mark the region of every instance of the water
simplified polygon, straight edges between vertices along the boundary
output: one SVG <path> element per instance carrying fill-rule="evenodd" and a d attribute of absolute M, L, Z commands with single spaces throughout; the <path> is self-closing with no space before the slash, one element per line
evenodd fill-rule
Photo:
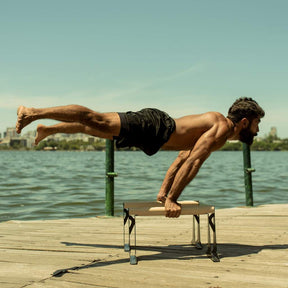
<path fill-rule="evenodd" d="M 0 221 L 16 220 L 55 219 L 81 217 L 91 217 L 105 214 L 105 152 L 38 152 L 0 151 L 1 166 L 0 183 Z M 245 205 L 245 193 L 243 173 L 243 159 L 242 152 L 214 152 L 204 164 L 197 176 L 185 189 L 179 200 L 196 200 L 214 205 L 218 208 L 225 208 Z M 140 200 L 151 201 L 155 200 L 166 171 L 177 155 L 177 152 L 166 152 L 162 151 L 152 157 L 148 157 L 142 152 L 115 152 L 115 170 L 119 175 L 115 180 L 115 215 L 120 215 L 123 201 L 128 201 Z M 288 203 L 288 189 L 287 185 L 288 169 L 287 164 L 288 152 L 252 152 L 252 166 L 256 171 L 253 175 L 254 205 L 281 203 Z"/>

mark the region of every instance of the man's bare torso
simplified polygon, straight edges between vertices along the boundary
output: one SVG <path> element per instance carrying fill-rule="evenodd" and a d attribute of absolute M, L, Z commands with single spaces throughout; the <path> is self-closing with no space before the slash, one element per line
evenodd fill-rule
<path fill-rule="evenodd" d="M 212 137 L 213 141 L 215 141 L 215 150 L 219 149 L 220 147 L 224 145 L 226 141 L 229 136 L 231 127 L 231 122 L 225 117 L 220 113 L 216 112 L 209 112 L 202 114 L 185 116 L 177 119 L 175 119 L 176 124 L 176 128 L 169 140 L 162 148 L 168 150 L 191 150 L 194 146 L 201 136 L 205 136 L 206 135 Z"/>

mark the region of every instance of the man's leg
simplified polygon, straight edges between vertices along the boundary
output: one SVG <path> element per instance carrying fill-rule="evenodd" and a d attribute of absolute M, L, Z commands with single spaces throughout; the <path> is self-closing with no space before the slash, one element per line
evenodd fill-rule
<path fill-rule="evenodd" d="M 72 134 L 79 133 L 87 134 L 93 136 L 112 140 L 114 138 L 112 137 L 105 137 L 108 135 L 102 133 L 97 130 L 79 123 L 67 123 L 63 122 L 55 125 L 47 126 L 40 124 L 37 127 L 37 134 L 35 140 L 35 145 L 38 145 L 38 143 L 47 137 L 58 133 Z"/>
<path fill-rule="evenodd" d="M 29 108 L 22 106 L 19 107 L 17 113 L 18 117 L 17 121 L 16 126 L 17 133 L 21 133 L 21 130 L 32 122 L 36 120 L 43 119 L 53 119 L 58 121 L 67 122 L 74 122 L 82 124 L 91 128 L 97 131 L 97 133 L 102 135 L 98 137 L 108 138 L 112 138 L 114 136 L 118 136 L 120 132 L 121 122 L 118 113 L 99 113 L 89 109 L 83 106 L 77 105 L 68 105 L 66 106 L 62 106 L 47 108 Z"/>

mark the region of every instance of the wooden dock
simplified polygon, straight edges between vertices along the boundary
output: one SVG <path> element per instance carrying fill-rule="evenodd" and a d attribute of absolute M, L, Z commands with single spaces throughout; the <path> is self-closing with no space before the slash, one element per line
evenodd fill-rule
<path fill-rule="evenodd" d="M 212 262 L 205 254 L 206 246 L 202 251 L 190 246 L 191 236 L 192 216 L 182 216 L 177 219 L 170 219 L 163 217 L 137 217 L 137 255 L 139 260 L 138 265 L 130 265 L 128 255 L 123 249 L 123 223 L 121 217 L 110 218 L 100 217 L 84 219 L 51 220 L 45 221 L 10 221 L 0 223 L 0 288 L 7 288 L 27 287 L 32 288 L 63 288 L 116 287 L 173 287 L 214 288 L 255 287 L 264 288 L 288 287 L 288 204 L 268 205 L 252 208 L 216 209 L 216 222 L 218 249 L 221 261 L 217 263 Z M 204 245 L 207 240 L 207 217 L 201 217 L 201 240 Z"/>

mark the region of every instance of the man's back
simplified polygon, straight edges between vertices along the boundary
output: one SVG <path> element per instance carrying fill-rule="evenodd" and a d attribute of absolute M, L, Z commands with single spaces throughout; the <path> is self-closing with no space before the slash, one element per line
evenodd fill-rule
<path fill-rule="evenodd" d="M 208 112 L 206 113 L 186 116 L 176 119 L 175 120 L 176 124 L 176 128 L 174 132 L 171 136 L 169 140 L 163 147 L 164 149 L 171 150 L 191 150 L 199 139 L 201 137 L 206 136 L 212 137 L 217 149 L 224 145 L 230 133 L 231 128 L 233 127 L 233 123 L 228 119 L 220 113 L 216 112 Z"/>

